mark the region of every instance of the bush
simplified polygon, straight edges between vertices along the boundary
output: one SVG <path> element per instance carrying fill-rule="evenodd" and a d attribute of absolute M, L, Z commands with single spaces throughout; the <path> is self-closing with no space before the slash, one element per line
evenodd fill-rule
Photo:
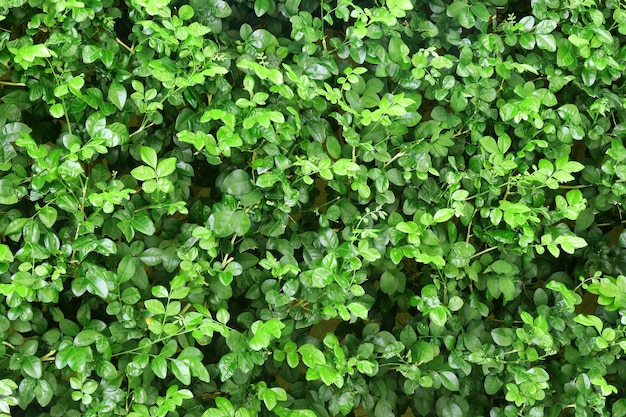
<path fill-rule="evenodd" d="M 0 414 L 60 416 L 205 417 L 369 415 L 374 416 L 625 416 L 626 362 L 620 358 L 626 348 L 626 241 L 622 217 L 626 191 L 625 107 L 626 7 L 621 1 L 565 0 L 533 1 L 353 0 L 188 0 L 3 0 L 0 45 Z"/>

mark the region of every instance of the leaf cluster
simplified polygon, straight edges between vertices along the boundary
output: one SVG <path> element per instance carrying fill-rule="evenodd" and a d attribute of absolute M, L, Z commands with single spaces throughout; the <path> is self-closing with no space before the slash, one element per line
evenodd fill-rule
<path fill-rule="evenodd" d="M 0 2 L 0 402 L 0 415 L 169 417 L 330 416 L 625 416 L 626 284 L 626 235 L 623 217 L 626 192 L 626 104 L 623 78 L 626 67 L 626 4 L 619 0 L 595 1 L 353 0 L 82 0 L 17 0 Z"/>

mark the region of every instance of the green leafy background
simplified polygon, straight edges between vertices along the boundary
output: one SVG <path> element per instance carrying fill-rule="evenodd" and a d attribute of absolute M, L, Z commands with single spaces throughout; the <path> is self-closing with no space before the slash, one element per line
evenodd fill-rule
<path fill-rule="evenodd" d="M 615 0 L 480 1 L 408 0 L 189 0 L 0 1 L 0 411 L 0 416 L 246 417 L 251 416 L 625 416 L 626 240 L 623 216 L 626 175 L 625 118 L 626 4 Z"/>

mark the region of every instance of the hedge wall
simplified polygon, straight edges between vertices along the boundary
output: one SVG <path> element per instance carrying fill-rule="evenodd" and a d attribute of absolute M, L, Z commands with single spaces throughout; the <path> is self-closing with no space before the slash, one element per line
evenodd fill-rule
<path fill-rule="evenodd" d="M 0 416 L 250 417 L 259 416 L 626 416 L 626 361 L 626 234 L 623 221 L 626 190 L 626 3 L 620 0 L 306 0 L 1 0 L 0 9 Z"/>

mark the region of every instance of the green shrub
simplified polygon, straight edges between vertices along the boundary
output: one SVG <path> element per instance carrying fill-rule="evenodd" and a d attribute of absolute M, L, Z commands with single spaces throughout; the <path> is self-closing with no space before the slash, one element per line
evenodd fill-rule
<path fill-rule="evenodd" d="M 477 1 L 409 0 L 189 0 L 2 0 L 0 10 L 0 415 L 172 417 L 369 415 L 462 416 L 626 416 L 626 363 L 621 357 L 626 347 L 626 237 L 622 221 L 626 190 L 626 90 L 626 4 L 616 0 Z"/>

